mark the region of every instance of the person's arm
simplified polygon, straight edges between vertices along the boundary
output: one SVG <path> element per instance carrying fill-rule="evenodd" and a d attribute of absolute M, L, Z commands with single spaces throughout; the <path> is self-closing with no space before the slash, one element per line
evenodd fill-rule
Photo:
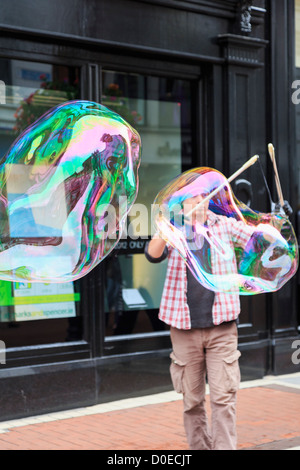
<path fill-rule="evenodd" d="M 236 219 L 232 218 L 227 218 L 227 220 L 230 224 L 231 228 L 231 233 L 234 244 L 239 246 L 243 248 L 245 248 L 245 247 L 255 231 L 255 226 L 249 225 L 242 221 L 237 221 Z"/>
<path fill-rule="evenodd" d="M 260 237 L 262 242 L 265 241 L 269 243 L 274 243 L 280 235 L 281 227 L 284 221 L 284 218 L 276 217 L 272 217 L 266 214 L 266 218 L 262 219 L 262 223 L 256 226 L 248 225 L 243 222 L 231 219 L 233 234 L 233 239 L 236 244 L 244 248 L 245 248 L 247 244 L 253 237 L 256 239 Z"/>
<path fill-rule="evenodd" d="M 166 243 L 167 242 L 157 236 L 155 236 L 151 241 L 146 243 L 145 250 L 145 255 L 148 260 L 149 261 L 153 263 L 158 263 L 162 261 L 167 258 L 168 254 L 168 248 Z"/>
<path fill-rule="evenodd" d="M 166 241 L 160 238 L 156 238 L 156 237 L 149 242 L 148 249 L 148 254 L 153 258 L 159 258 L 163 255 L 166 245 Z"/>

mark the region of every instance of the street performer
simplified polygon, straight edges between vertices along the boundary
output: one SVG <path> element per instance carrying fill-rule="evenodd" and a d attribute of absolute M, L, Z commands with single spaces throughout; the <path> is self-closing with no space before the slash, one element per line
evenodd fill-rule
<path fill-rule="evenodd" d="M 183 394 L 184 408 L 184 425 L 190 450 L 235 450 L 237 445 L 236 422 L 236 397 L 240 380 L 239 359 L 240 353 L 237 349 L 237 321 L 240 311 L 239 293 L 214 292 L 207 289 L 198 282 L 187 267 L 179 253 L 157 234 L 146 246 L 145 255 L 150 262 L 159 262 L 168 257 L 168 267 L 160 307 L 159 318 L 169 325 L 173 350 L 171 356 L 171 365 L 170 369 L 173 385 L 176 391 Z M 229 244 L 246 245 L 254 229 L 232 218 L 218 216 L 208 210 L 208 201 L 193 214 L 202 223 L 206 223 L 210 230 Z M 209 383 L 212 415 L 212 423 L 209 427 L 205 407 L 206 375 Z M 198 206 L 204 196 L 200 195 L 183 200 L 189 208 Z M 222 265 L 213 268 L 222 272 Z"/>

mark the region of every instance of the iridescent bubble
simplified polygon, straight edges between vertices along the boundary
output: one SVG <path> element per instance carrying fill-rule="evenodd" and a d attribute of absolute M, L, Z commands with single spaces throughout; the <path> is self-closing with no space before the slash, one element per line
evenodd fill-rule
<path fill-rule="evenodd" d="M 296 273 L 298 266 L 298 251 L 297 240 L 292 226 L 287 217 L 279 214 L 267 214 L 254 211 L 236 199 L 228 182 L 222 173 L 210 168 L 203 167 L 187 171 L 169 183 L 157 196 L 154 202 L 152 215 L 156 228 L 167 242 L 178 251 L 195 277 L 205 287 L 214 291 L 251 295 L 260 293 L 277 291 Z M 208 196 L 215 191 L 213 197 Z"/>
<path fill-rule="evenodd" d="M 138 134 L 122 117 L 99 104 L 87 101 L 70 101 L 62 104 L 50 110 L 22 133 L 14 142 L 0 164 L 0 278 L 8 281 L 23 280 L 42 282 L 68 282 L 83 276 L 93 269 L 113 248 L 119 240 L 129 210 L 135 200 L 138 188 L 138 172 L 141 142 Z"/>

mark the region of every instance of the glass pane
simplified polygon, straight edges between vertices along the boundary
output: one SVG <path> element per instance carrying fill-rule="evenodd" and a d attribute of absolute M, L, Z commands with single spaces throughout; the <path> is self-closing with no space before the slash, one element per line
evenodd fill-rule
<path fill-rule="evenodd" d="M 7 347 L 40 344 L 61 341 L 70 341 L 82 338 L 80 299 L 80 282 L 74 283 L 51 284 L 24 282 L 11 282 L 0 280 L 0 319 L 1 337 L 5 342 Z M 5 99 L 0 102 L 0 154 L 5 155 L 13 141 L 30 125 L 49 109 L 59 104 L 79 97 L 78 79 L 79 75 L 79 69 L 34 62 L 0 59 L 0 69 L 5 91 Z M 10 202 L 14 195 L 22 193 L 26 194 L 30 183 L 30 175 L 24 172 L 25 165 L 12 165 L 12 170 L 1 192 Z M 11 240 L 22 235 L 26 237 L 37 237 L 49 236 L 49 234 L 31 232 L 28 224 L 26 235 L 22 232 L 24 228 L 19 217 L 9 220 Z M 48 213 L 39 214 L 40 219 L 47 218 Z"/>
<path fill-rule="evenodd" d="M 103 86 L 102 95 L 102 103 L 122 116 L 140 133 L 142 142 L 142 158 L 139 173 L 139 189 L 137 199 L 128 216 L 126 233 L 122 237 L 118 246 L 104 264 L 106 285 L 106 335 L 159 331 L 165 328 L 164 324 L 158 320 L 157 316 L 167 265 L 167 261 L 158 265 L 149 263 L 143 253 L 145 242 L 154 233 L 151 218 L 151 206 L 158 192 L 173 178 L 182 172 L 182 165 L 191 166 L 192 139 L 191 134 L 191 85 L 188 81 L 168 78 L 104 71 L 102 79 Z"/>

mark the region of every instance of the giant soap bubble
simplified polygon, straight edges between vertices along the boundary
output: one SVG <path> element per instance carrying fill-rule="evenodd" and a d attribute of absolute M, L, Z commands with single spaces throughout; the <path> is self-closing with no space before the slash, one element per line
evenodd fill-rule
<path fill-rule="evenodd" d="M 202 167 L 187 171 L 169 183 L 157 196 L 154 202 L 152 215 L 154 223 L 162 238 L 178 251 L 197 280 L 205 287 L 213 291 L 236 293 L 247 295 L 277 291 L 296 273 L 298 265 L 298 249 L 296 237 L 292 226 L 285 215 L 257 213 L 237 200 L 233 194 L 228 180 L 219 171 L 206 167 Z"/>
<path fill-rule="evenodd" d="M 86 101 L 70 101 L 62 104 L 50 110 L 28 128 L 18 137 L 0 163 L 0 202 L 1 206 L 0 233 L 0 278 L 8 281 L 23 280 L 42 282 L 68 282 L 81 277 L 89 272 L 111 251 L 118 241 L 128 212 L 136 197 L 138 186 L 138 172 L 141 142 L 138 133 L 117 114 L 97 103 Z"/>

